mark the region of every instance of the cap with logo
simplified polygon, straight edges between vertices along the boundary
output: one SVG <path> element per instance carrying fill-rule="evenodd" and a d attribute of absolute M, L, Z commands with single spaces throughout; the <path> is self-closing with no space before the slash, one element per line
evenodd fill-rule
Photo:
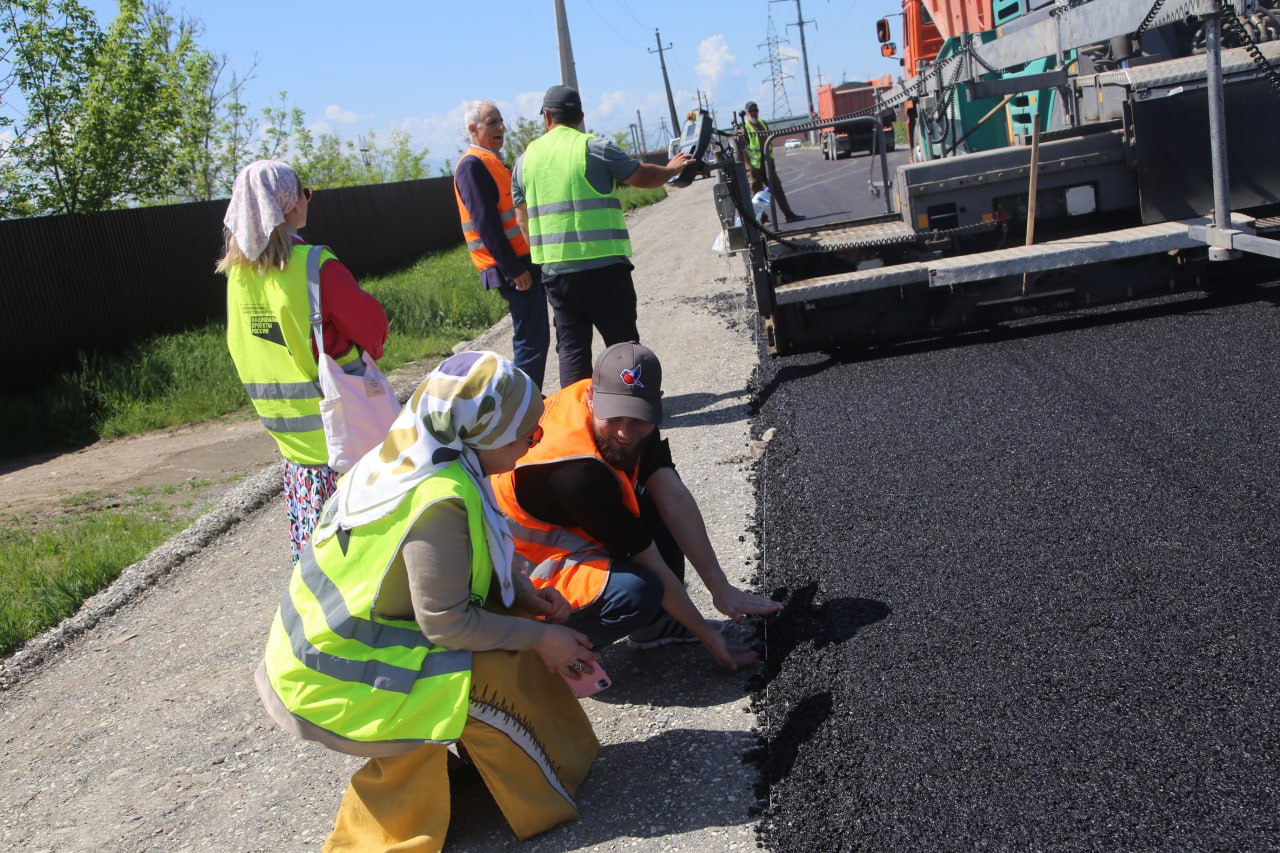
<path fill-rule="evenodd" d="M 557 85 L 549 88 L 545 93 L 542 108 L 563 109 L 580 112 L 582 111 L 582 104 L 579 92 L 574 88 L 562 85 Z"/>
<path fill-rule="evenodd" d="M 663 417 L 661 384 L 662 376 L 661 364 L 655 354 L 645 346 L 634 342 L 624 342 L 609 347 L 602 353 L 596 362 L 592 378 L 593 414 L 602 419 L 629 417 L 659 425 Z"/>

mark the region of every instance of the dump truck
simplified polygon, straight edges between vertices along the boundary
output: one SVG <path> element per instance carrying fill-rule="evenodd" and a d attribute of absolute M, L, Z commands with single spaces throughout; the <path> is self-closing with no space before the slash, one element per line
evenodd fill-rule
<path fill-rule="evenodd" d="M 825 129 L 820 136 L 820 147 L 825 160 L 838 160 L 857 152 L 874 153 L 879 150 L 877 143 L 882 144 L 885 150 L 892 152 L 895 146 L 893 125 L 896 120 L 896 113 L 891 107 L 878 110 L 882 125 L 878 129 L 865 123 L 835 124 Z M 830 121 L 837 116 L 875 109 L 881 92 L 893 87 L 890 79 L 879 81 L 843 83 L 817 87 L 819 120 Z"/>
<path fill-rule="evenodd" d="M 1214 0 L 1076 0 L 1038 5 L 1036 0 L 904 0 L 903 14 L 926 11 L 941 40 L 931 57 L 910 52 L 915 67 L 869 108 L 791 128 L 788 133 L 818 131 L 855 122 L 873 131 L 882 127 L 879 109 L 912 105 L 912 160 L 881 150 L 865 189 L 850 182 L 848 192 L 869 193 L 877 212 L 860 218 L 813 216 L 786 232 L 762 225 L 752 214 L 744 171 L 731 146 L 723 143 L 714 195 L 727 249 L 744 256 L 769 354 L 778 356 L 807 351 L 876 347 L 952 334 L 1026 317 L 1187 290 L 1206 290 L 1280 279 L 1280 163 L 1274 153 L 1280 127 L 1280 25 L 1272 0 L 1243 0 L 1232 8 Z M 816 164 L 834 174 L 853 164 Z M 889 28 L 880 21 L 877 30 L 888 44 Z"/>

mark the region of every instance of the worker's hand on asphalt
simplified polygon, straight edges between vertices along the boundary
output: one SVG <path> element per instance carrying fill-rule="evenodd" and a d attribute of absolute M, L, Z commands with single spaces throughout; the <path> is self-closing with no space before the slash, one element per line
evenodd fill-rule
<path fill-rule="evenodd" d="M 731 671 L 735 671 L 741 667 L 755 664 L 759 659 L 758 653 L 754 650 L 747 647 L 729 643 L 720 631 L 711 626 L 709 632 L 700 637 L 704 646 L 720 666 Z"/>
<path fill-rule="evenodd" d="M 551 586 L 539 589 L 524 589 L 517 595 L 516 602 L 518 606 L 530 613 L 552 623 L 562 623 L 572 614 L 572 607 L 560 592 Z"/>
<path fill-rule="evenodd" d="M 563 672 L 578 662 L 592 663 L 599 658 L 599 654 L 592 651 L 590 642 L 584 634 L 561 625 L 546 625 L 542 635 L 532 648 L 539 655 L 549 672 Z"/>
<path fill-rule="evenodd" d="M 531 287 L 532 281 L 532 276 L 529 271 L 525 271 L 512 279 L 512 286 L 518 291 L 526 291 Z"/>
<path fill-rule="evenodd" d="M 771 614 L 783 610 L 783 604 L 762 596 L 739 589 L 730 584 L 718 593 L 713 593 L 713 603 L 717 610 L 734 621 L 738 621 L 749 615 Z"/>

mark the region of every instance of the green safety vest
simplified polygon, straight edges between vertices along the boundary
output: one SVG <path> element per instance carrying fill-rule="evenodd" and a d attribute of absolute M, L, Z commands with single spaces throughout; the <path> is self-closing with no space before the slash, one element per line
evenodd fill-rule
<path fill-rule="evenodd" d="M 457 461 L 416 486 L 394 513 L 348 531 L 320 532 L 336 509 L 336 497 L 327 503 L 317 530 L 323 541 L 313 539 L 296 565 L 287 590 L 272 622 L 265 652 L 265 670 L 272 689 L 290 713 L 340 737 L 359 742 L 448 743 L 459 739 L 467 716 L 471 677 L 471 653 L 432 645 L 414 620 L 396 620 L 377 616 L 373 611 L 380 589 L 414 523 L 426 509 L 441 499 L 462 498 L 467 510 L 471 550 L 471 605 L 483 606 L 493 573 L 483 523 L 482 495 Z"/>
<path fill-rule="evenodd" d="M 763 160 L 763 139 L 768 133 L 768 126 L 764 120 L 760 119 L 755 127 L 747 119 L 744 124 L 747 140 L 747 154 L 750 164 L 757 169 L 761 168 Z"/>
<path fill-rule="evenodd" d="M 586 177 L 588 135 L 570 127 L 561 125 L 553 128 L 529 145 L 524 155 L 522 172 L 528 216 L 529 242 L 533 261 L 538 264 L 555 263 L 617 256 L 628 257 L 632 253 L 629 236 L 616 186 L 607 195 L 598 193 Z"/>
<path fill-rule="evenodd" d="M 322 396 L 318 383 L 318 364 L 313 354 L 307 276 L 309 245 L 295 245 L 285 270 L 270 268 L 260 275 L 247 265 L 234 266 L 228 271 L 227 308 L 227 343 L 235 367 L 260 420 L 278 444 L 282 457 L 303 465 L 327 465 L 328 453 L 319 406 Z M 341 367 L 362 365 L 358 348 L 354 347 L 336 360 Z M 336 257 L 325 248 L 320 254 L 319 264 Z"/>

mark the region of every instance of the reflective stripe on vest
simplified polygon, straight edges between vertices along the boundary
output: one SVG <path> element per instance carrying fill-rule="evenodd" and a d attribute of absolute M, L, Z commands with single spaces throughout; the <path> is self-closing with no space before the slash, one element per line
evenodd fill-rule
<path fill-rule="evenodd" d="M 497 209 L 504 229 L 504 234 L 517 256 L 530 254 L 529 246 L 518 226 L 515 215 L 515 208 L 511 191 L 511 174 L 495 153 L 479 146 L 471 145 L 464 154 L 477 157 L 487 169 L 498 187 L 499 196 Z M 473 265 L 480 271 L 496 266 L 496 262 L 488 248 L 486 248 L 458 189 L 456 179 L 457 167 L 455 167 L 454 190 L 464 237 Z"/>
<path fill-rule="evenodd" d="M 747 151 L 748 159 L 753 167 L 758 169 L 762 166 L 763 154 L 763 140 L 769 131 L 765 120 L 761 119 L 757 123 L 758 127 L 754 127 L 750 120 L 745 121 L 745 129 L 747 137 Z"/>
<path fill-rule="evenodd" d="M 259 417 L 286 459 L 302 465 L 326 465 L 328 454 L 319 407 L 322 394 L 318 385 L 318 369 L 312 348 L 307 282 L 309 245 L 295 245 L 285 270 L 270 268 L 260 275 L 247 265 L 234 266 L 227 274 L 227 345 L 238 374 Z M 348 372 L 362 374 L 365 366 L 358 349 L 354 347 L 336 361 Z M 326 249 L 316 256 L 318 266 L 335 256 Z"/>
<path fill-rule="evenodd" d="M 600 455 L 591 433 L 591 413 L 585 402 L 591 379 L 584 379 L 546 398 L 544 413 L 539 423 L 543 430 L 543 438 L 523 456 L 514 471 L 490 477 L 497 503 L 509 519 L 517 553 L 515 566 L 529 575 L 535 587 L 555 586 L 576 610 L 597 600 L 603 590 L 610 563 L 607 547 L 580 528 L 566 528 L 541 521 L 522 507 L 515 496 L 515 472 L 530 466 L 552 464 L 574 459 L 593 459 L 608 467 L 618 481 L 620 499 L 629 513 L 638 518 L 641 514 L 635 492 L 635 473 L 628 474 L 610 466 Z"/>
<path fill-rule="evenodd" d="M 482 496 L 459 464 L 455 463 L 417 486 L 393 514 L 349 531 L 317 535 L 299 560 L 271 627 L 265 655 L 266 670 L 272 689 L 292 714 L 342 738 L 362 742 L 451 742 L 459 737 L 466 718 L 470 686 L 471 653 L 432 645 L 415 621 L 385 618 L 374 614 L 377 598 L 388 573 L 395 568 L 402 544 L 422 512 L 441 499 L 461 498 L 466 506 L 471 550 L 471 601 L 478 607 L 488 594 L 492 570 L 483 524 Z M 331 517 L 336 505 L 329 503 L 324 514 Z"/>
<path fill-rule="evenodd" d="M 540 264 L 631 255 L 631 244 L 616 186 L 607 194 L 598 193 L 586 176 L 588 135 L 568 126 L 557 126 L 529 144 L 523 158 L 522 170 L 528 214 L 529 243 L 533 261 Z"/>

